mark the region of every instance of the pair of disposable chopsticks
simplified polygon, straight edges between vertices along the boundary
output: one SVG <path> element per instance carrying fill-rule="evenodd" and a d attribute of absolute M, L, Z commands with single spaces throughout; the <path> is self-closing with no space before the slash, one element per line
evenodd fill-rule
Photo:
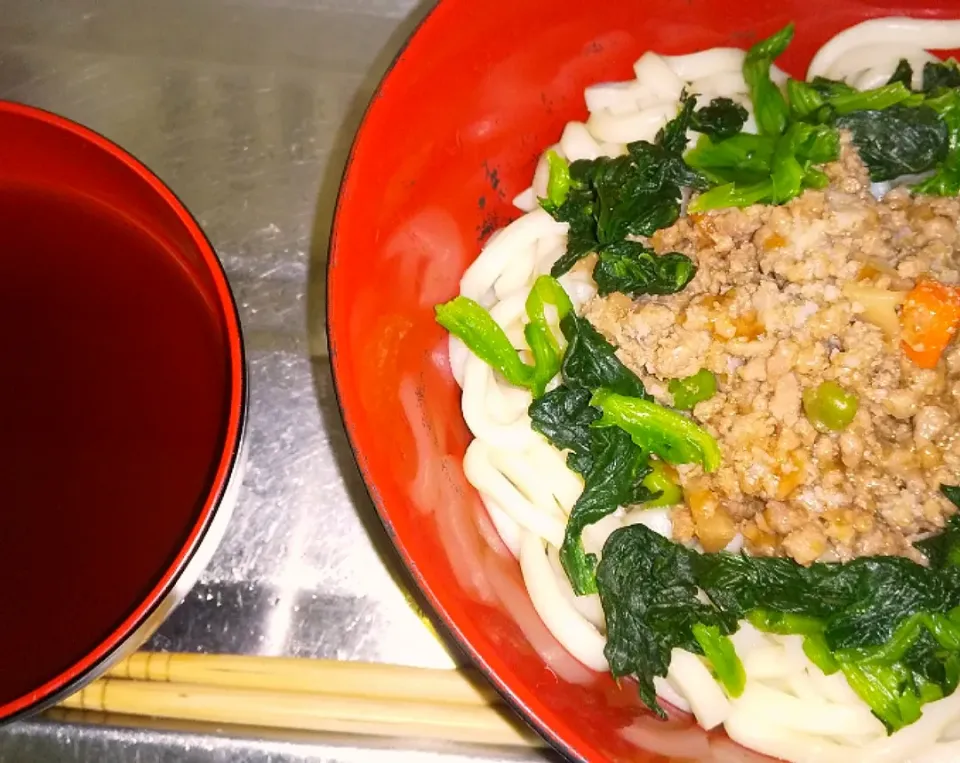
<path fill-rule="evenodd" d="M 61 703 L 62 708 L 220 724 L 452 741 L 456 742 L 533 747 L 543 743 L 500 703 L 494 692 L 469 671 L 416 668 L 382 664 L 290 658 L 140 652 L 118 664 L 103 677 Z"/>

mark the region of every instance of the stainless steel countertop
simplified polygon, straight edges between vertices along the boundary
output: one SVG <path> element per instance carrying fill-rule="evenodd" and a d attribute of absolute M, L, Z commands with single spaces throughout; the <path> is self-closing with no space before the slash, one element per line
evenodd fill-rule
<path fill-rule="evenodd" d="M 324 278 L 327 239 L 337 187 L 352 137 L 377 82 L 426 8 L 413 0 L 3 0 L 0 10 L 0 97 L 43 107 L 88 125 L 134 153 L 167 182 L 198 218 L 224 262 L 241 309 L 248 349 L 252 384 L 249 467 L 236 513 L 220 551 L 194 591 L 148 645 L 152 649 L 305 656 L 446 667 L 454 662 L 408 602 L 405 579 L 366 494 L 348 448 L 333 393 L 324 332 Z M 60 713 L 0 730 L 0 761 L 190 762 L 400 761 L 543 761 L 539 754 L 325 737 L 268 738 L 256 730 L 220 730 Z"/>

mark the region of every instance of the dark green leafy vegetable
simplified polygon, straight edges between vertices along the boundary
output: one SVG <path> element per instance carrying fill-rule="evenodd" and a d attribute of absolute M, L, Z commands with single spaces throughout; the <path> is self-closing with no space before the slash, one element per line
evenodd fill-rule
<path fill-rule="evenodd" d="M 602 387 L 617 391 L 624 395 L 645 398 L 647 394 L 641 380 L 617 358 L 613 346 L 586 320 L 571 312 L 561 320 L 561 330 L 568 343 L 562 366 L 563 383 L 533 402 L 529 409 L 533 428 L 549 439 L 558 449 L 571 451 L 568 461 L 570 467 L 585 477 L 593 470 L 593 457 L 604 445 L 591 442 L 600 432 L 591 426 L 600 416 L 599 411 L 590 405 L 592 390 Z"/>
<path fill-rule="evenodd" d="M 581 539 L 584 528 L 616 510 L 620 506 L 644 502 L 657 496 L 643 483 L 650 470 L 646 453 L 634 443 L 628 433 L 614 429 L 599 429 L 592 426 L 600 417 L 599 411 L 590 405 L 593 389 L 604 387 L 640 398 L 647 397 L 641 380 L 616 357 L 614 349 L 588 321 L 570 312 L 561 321 L 561 329 L 568 343 L 562 366 L 563 384 L 534 401 L 529 408 L 532 427 L 548 438 L 555 447 L 569 451 L 567 464 L 584 477 L 585 487 L 571 511 L 560 552 L 561 562 L 576 593 L 582 595 L 595 592 L 596 557 L 585 552 Z"/>
<path fill-rule="evenodd" d="M 680 110 L 675 118 L 667 122 L 665 126 L 658 131 L 653 146 L 671 157 L 679 157 L 687 146 L 687 133 L 693 123 L 696 104 L 696 97 L 683 92 L 680 97 Z M 634 146 L 642 145 L 651 146 L 643 140 L 630 144 Z"/>
<path fill-rule="evenodd" d="M 895 70 L 886 84 L 902 83 L 906 88 L 912 88 L 913 73 L 913 69 L 910 63 L 905 59 L 900 59 Z"/>
<path fill-rule="evenodd" d="M 563 203 L 555 206 L 549 199 L 539 201 L 541 205 L 556 221 L 569 223 L 566 252 L 556 261 L 551 271 L 551 276 L 558 277 L 569 270 L 575 263 L 598 248 L 596 215 L 596 210 L 598 202 L 595 191 L 590 183 L 592 163 L 588 161 L 577 161 L 569 165 L 571 180 L 567 195 Z"/>
<path fill-rule="evenodd" d="M 620 506 L 643 500 L 647 494 L 638 492 L 637 486 L 650 471 L 645 453 L 632 442 L 629 435 L 621 430 L 607 429 L 594 431 L 590 442 L 592 463 L 590 470 L 586 473 L 584 490 L 571 510 L 560 552 L 560 560 L 576 594 L 584 595 L 596 592 L 595 572 L 597 564 L 596 555 L 585 553 L 581 538 L 583 529 L 611 513 Z"/>
<path fill-rule="evenodd" d="M 694 625 L 716 625 L 721 633 L 728 634 L 736 630 L 736 622 L 711 605 L 699 600 L 695 569 L 696 553 L 657 534 L 642 525 L 634 525 L 614 532 L 605 545 L 597 571 L 597 585 L 607 624 L 607 641 L 605 652 L 613 677 L 636 676 L 641 698 L 659 717 L 667 717 L 657 701 L 653 678 L 666 676 L 672 648 L 679 648 L 699 654 L 703 651 L 693 632 Z"/>
<path fill-rule="evenodd" d="M 840 95 L 848 94 L 857 92 L 855 88 L 843 82 L 819 76 L 817 76 L 808 84 L 813 88 L 825 99 L 831 98 Z"/>
<path fill-rule="evenodd" d="M 557 220 L 569 223 L 567 250 L 553 266 L 551 273 L 555 278 L 568 271 L 579 259 L 592 251 L 602 255 L 607 247 L 615 247 L 631 236 L 650 236 L 658 230 L 674 223 L 679 216 L 682 187 L 706 188 L 706 180 L 685 163 L 682 156 L 696 103 L 695 98 L 684 96 L 680 112 L 658 134 L 654 142 L 640 141 L 628 145 L 628 155 L 611 158 L 574 161 L 569 168 L 570 177 L 568 191 L 560 204 L 549 198 L 541 200 L 541 206 Z"/>
<path fill-rule="evenodd" d="M 710 640 L 728 636 L 744 618 L 764 632 L 803 635 L 805 654 L 827 674 L 841 670 L 853 688 L 891 732 L 918 719 L 923 704 L 953 693 L 960 677 L 960 514 L 951 517 L 943 533 L 918 544 L 930 562 L 926 567 L 902 557 L 864 557 L 846 564 L 815 563 L 806 568 L 789 559 L 750 557 L 730 553 L 700 554 L 668 541 L 640 524 L 614 531 L 606 545 L 597 572 L 598 589 L 607 620 L 620 626 L 616 632 L 608 630 L 607 658 L 621 670 L 648 670 L 641 680 L 641 697 L 656 711 L 658 707 L 648 694 L 654 676 L 664 676 L 672 647 L 688 649 L 691 634 L 698 643 L 694 653 L 707 653 L 718 678 L 730 692 L 737 687 L 736 668 L 723 653 L 723 641 L 708 648 Z M 942 486 L 943 493 L 960 507 L 960 487 Z M 691 590 L 706 593 L 707 600 L 690 601 Z M 651 650 L 651 641 L 661 645 L 665 651 Z M 630 582 L 643 591 L 627 591 Z M 655 612 L 647 602 L 660 604 Z"/>
<path fill-rule="evenodd" d="M 738 697 L 742 694 L 746 681 L 746 676 L 743 666 L 729 637 L 721 632 L 718 626 L 698 623 L 693 626 L 692 631 L 714 675 L 724 688 L 729 696 Z"/>
<path fill-rule="evenodd" d="M 567 459 L 568 466 L 582 475 L 588 474 L 593 466 L 593 456 L 591 451 L 592 423 L 600 417 L 599 412 L 589 404 L 592 392 L 585 388 L 563 384 L 533 401 L 528 411 L 533 429 L 543 435 L 558 449 L 571 451 Z"/>
<path fill-rule="evenodd" d="M 950 59 L 939 63 L 929 62 L 925 64 L 922 76 L 922 90 L 926 93 L 931 93 L 943 88 L 951 89 L 960 87 L 960 67 L 955 59 Z"/>
<path fill-rule="evenodd" d="M 563 381 L 570 386 L 593 390 L 604 388 L 628 397 L 647 398 L 646 391 L 640 379 L 617 358 L 613 347 L 588 321 L 571 312 L 559 324 L 568 344 L 562 365 Z"/>
<path fill-rule="evenodd" d="M 604 247 L 600 250 L 594 275 L 600 295 L 619 292 L 635 297 L 645 294 L 673 294 L 683 289 L 695 275 L 696 267 L 688 256 L 675 252 L 658 255 L 651 249 L 637 242 L 624 240 Z"/>
<path fill-rule="evenodd" d="M 960 192 L 960 90 L 952 89 L 941 92 L 925 101 L 926 105 L 938 113 L 948 130 L 948 152 L 944 161 L 932 176 L 914 186 L 913 191 L 917 193 L 945 196 L 957 196 Z"/>
<path fill-rule="evenodd" d="M 943 532 L 916 543 L 916 547 L 924 554 L 932 567 L 943 567 L 949 564 L 960 567 L 960 537 L 955 537 L 960 530 L 960 526 L 950 522 Z M 956 506 L 960 509 L 960 487 L 945 485 L 941 485 L 941 492 Z M 952 551 L 956 556 L 950 556 Z"/>
<path fill-rule="evenodd" d="M 650 401 L 635 397 L 628 397 L 606 389 L 600 389 L 594 393 L 591 404 L 601 410 L 603 416 L 592 426 L 599 427 L 618 427 L 628 432 L 639 447 L 671 464 L 700 464 L 706 472 L 713 472 L 719 467 L 721 459 L 720 451 L 715 439 L 687 417 Z"/>
<path fill-rule="evenodd" d="M 707 369 L 702 369 L 695 374 L 685 378 L 671 380 L 668 384 L 668 390 L 673 398 L 673 407 L 679 410 L 690 410 L 698 403 L 711 398 L 716 394 L 717 386 L 716 376 Z"/>
<path fill-rule="evenodd" d="M 663 168 L 636 162 L 632 154 L 603 161 L 599 159 L 593 164 L 591 182 L 597 196 L 596 217 L 598 244 L 603 245 L 618 242 L 628 235 L 650 235 L 661 226 L 675 220 L 679 213 L 679 188 L 676 193 L 662 190 L 659 177 L 650 177 L 651 170 L 667 171 Z"/>
<path fill-rule="evenodd" d="M 892 732 L 919 719 L 922 705 L 952 693 L 956 689 L 960 668 L 960 627 L 950 616 L 940 613 L 916 613 L 904 620 L 887 643 L 875 649 L 842 650 L 835 655 L 839 665 L 852 688 L 870 705 L 875 714 Z"/>
<path fill-rule="evenodd" d="M 786 50 L 794 34 L 794 25 L 791 23 L 770 37 L 752 46 L 746 56 L 743 67 L 744 77 L 748 87 L 758 128 L 761 134 L 779 136 L 786 128 L 789 117 L 789 109 L 783 94 L 770 77 L 770 68 L 776 58 Z"/>
<path fill-rule="evenodd" d="M 837 126 L 850 130 L 860 157 L 869 169 L 871 179 L 875 181 L 889 180 L 907 174 L 917 174 L 933 169 L 945 158 L 948 148 L 948 131 L 944 122 L 930 106 L 911 107 L 896 105 L 880 111 L 867 110 L 850 113 L 837 118 Z"/>
<path fill-rule="evenodd" d="M 691 129 L 704 134 L 715 140 L 722 140 L 737 135 L 742 129 L 748 118 L 748 113 L 745 108 L 731 99 L 724 97 L 714 98 L 707 106 L 702 107 L 693 113 L 690 125 Z"/>
<path fill-rule="evenodd" d="M 563 384 L 534 401 L 529 410 L 532 426 L 560 449 L 569 450 L 568 465 L 584 477 L 586 487 L 571 511 L 559 557 L 575 592 L 580 595 L 596 592 L 596 558 L 584 551 L 581 538 L 583 529 L 624 505 L 641 504 L 662 499 L 675 504 L 681 496 L 679 487 L 667 476 L 659 462 L 652 467 L 647 454 L 654 453 L 675 463 L 701 462 L 708 469 L 715 469 L 720 457 L 714 439 L 683 416 L 650 402 L 640 379 L 617 358 L 614 349 L 591 324 L 571 311 L 559 323 L 568 343 L 562 366 Z M 635 416 L 638 405 L 643 416 Z"/>

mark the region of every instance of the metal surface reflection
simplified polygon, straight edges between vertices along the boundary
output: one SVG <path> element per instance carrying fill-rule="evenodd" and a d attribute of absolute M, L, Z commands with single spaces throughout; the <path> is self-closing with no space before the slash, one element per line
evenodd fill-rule
<path fill-rule="evenodd" d="M 0 18 L 0 97 L 49 109 L 94 128 L 138 156 L 177 193 L 201 223 L 224 262 L 240 307 L 248 348 L 251 391 L 248 465 L 240 500 L 220 550 L 194 590 L 149 644 L 156 649 L 375 660 L 426 666 L 449 666 L 452 660 L 407 600 L 401 573 L 358 476 L 341 427 L 325 355 L 323 274 L 333 202 L 352 136 L 375 84 L 425 9 L 412 0 L 5 0 Z M 474 749 L 398 749 L 390 743 L 320 737 L 277 739 L 252 729 L 227 737 L 206 729 L 59 714 L 0 730 L 0 761 L 98 761 L 116 763 L 174 760 L 192 763 L 228 761 L 389 761 L 544 760 L 543 755 Z"/>

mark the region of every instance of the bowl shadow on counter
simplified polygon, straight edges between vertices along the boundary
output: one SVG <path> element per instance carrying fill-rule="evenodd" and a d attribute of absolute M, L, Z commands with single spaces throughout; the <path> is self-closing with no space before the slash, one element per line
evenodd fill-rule
<path fill-rule="evenodd" d="M 435 616 L 406 569 L 381 522 L 361 476 L 347 437 L 333 389 L 326 333 L 326 276 L 329 242 L 338 191 L 355 134 L 361 123 L 367 106 L 379 83 L 412 33 L 436 4 L 431 0 L 420 4 L 400 26 L 377 56 L 347 110 L 347 114 L 337 130 L 325 173 L 321 181 L 311 238 L 307 296 L 307 325 L 315 390 L 319 409 L 335 460 L 356 513 L 391 576 L 422 620 L 430 623 L 452 657 L 459 665 L 468 665 L 469 661 Z M 541 750 L 539 759 L 549 763 L 563 759 L 551 751 Z M 511 722 L 523 723 L 506 710 Z M 484 681 L 483 677 L 477 676 L 473 680 Z"/>

